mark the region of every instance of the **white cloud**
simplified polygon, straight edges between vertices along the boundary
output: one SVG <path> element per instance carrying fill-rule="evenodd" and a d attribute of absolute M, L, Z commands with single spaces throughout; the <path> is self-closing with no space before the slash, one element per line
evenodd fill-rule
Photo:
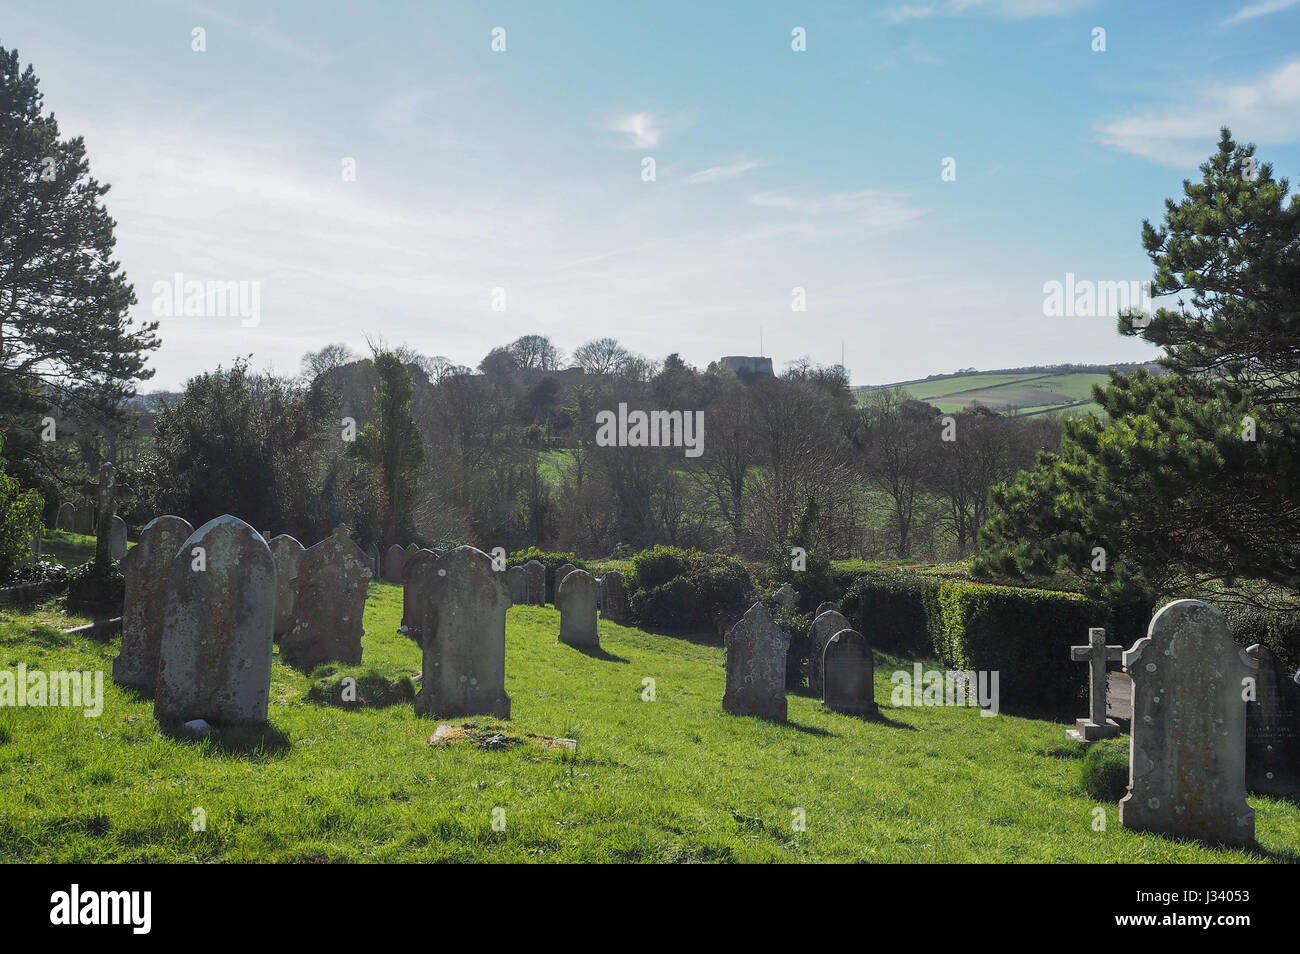
<path fill-rule="evenodd" d="M 884 11 L 884 16 L 892 22 L 897 23 L 915 19 L 926 19 L 935 15 L 935 10 L 933 6 L 926 4 L 908 4 L 903 6 Z"/>
<path fill-rule="evenodd" d="M 696 184 L 729 180 L 757 168 L 762 167 L 765 163 L 761 160 L 741 160 L 727 165 L 710 167 L 688 175 L 685 180 L 689 184 Z"/>
<path fill-rule="evenodd" d="M 970 12 L 979 13 L 1003 19 L 1026 19 L 1070 14 L 1092 5 L 1096 0 L 949 0 L 941 10 L 932 4 L 907 4 L 884 11 L 882 15 L 893 22 L 897 23 L 915 19 L 926 19 L 940 14 L 954 16 Z M 1271 0 L 1271 2 L 1284 2 L 1284 0 Z"/>
<path fill-rule="evenodd" d="M 780 209 L 802 216 L 847 222 L 870 231 L 886 231 L 898 228 L 926 214 L 924 210 L 912 206 L 905 194 L 877 189 L 866 189 L 850 192 L 815 195 L 796 195 L 780 192 L 757 193 L 751 196 L 750 203 L 758 207 Z"/>
<path fill-rule="evenodd" d="M 659 118 L 650 113 L 641 112 L 616 117 L 609 125 L 609 129 L 624 136 L 623 148 L 652 148 L 658 145 L 663 135 L 662 123 Z"/>
<path fill-rule="evenodd" d="M 1296 5 L 1300 0 L 1263 0 L 1263 2 L 1248 5 L 1242 8 L 1233 15 L 1222 22 L 1225 26 L 1286 10 Z"/>
<path fill-rule="evenodd" d="M 1198 165 L 1214 151 L 1220 126 L 1228 125 L 1240 141 L 1288 143 L 1300 140 L 1300 59 L 1295 59 L 1272 73 L 1251 82 L 1233 84 L 1213 83 L 1187 97 L 1187 103 L 1130 115 L 1099 124 L 1096 129 L 1098 139 L 1104 144 L 1169 165 L 1184 167 Z"/>

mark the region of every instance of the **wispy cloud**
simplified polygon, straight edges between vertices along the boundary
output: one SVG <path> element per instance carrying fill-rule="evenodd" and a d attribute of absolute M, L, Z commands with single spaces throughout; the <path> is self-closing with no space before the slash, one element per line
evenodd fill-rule
<path fill-rule="evenodd" d="M 896 23 L 917 19 L 925 19 L 938 15 L 955 16 L 970 12 L 1005 19 L 1022 19 L 1066 15 L 1092 5 L 1096 0 L 950 0 L 941 7 L 934 4 L 906 4 L 883 11 L 882 16 Z"/>
<path fill-rule="evenodd" d="M 1299 58 L 1254 81 L 1235 84 L 1211 83 L 1179 104 L 1162 109 L 1154 109 L 1102 123 L 1096 129 L 1098 139 L 1104 144 L 1169 165 L 1184 167 L 1198 165 L 1213 151 L 1219 128 L 1226 124 L 1243 140 L 1286 143 L 1300 141 L 1300 62 Z"/>
<path fill-rule="evenodd" d="M 867 189 L 858 191 L 815 195 L 797 195 L 785 192 L 768 192 L 756 193 L 750 197 L 751 204 L 764 208 L 781 209 L 801 216 L 819 218 L 840 218 L 872 231 L 898 228 L 926 214 L 925 210 L 913 206 L 905 194 L 881 189 Z"/>
<path fill-rule="evenodd" d="M 653 148 L 659 144 L 664 132 L 662 120 L 652 113 L 639 112 L 615 117 L 608 125 L 610 131 L 620 134 L 623 138 L 622 148 Z"/>
<path fill-rule="evenodd" d="M 909 4 L 885 11 L 883 15 L 892 22 L 898 23 L 916 19 L 926 19 L 935 16 L 935 8 L 928 4 Z"/>
<path fill-rule="evenodd" d="M 1300 0 L 1263 0 L 1263 2 L 1248 5 L 1240 9 L 1232 16 L 1222 21 L 1225 26 L 1283 11 L 1297 5 Z"/>
<path fill-rule="evenodd" d="M 763 160 L 741 160 L 730 164 L 711 167 L 689 174 L 685 180 L 688 184 L 697 184 L 724 181 L 738 177 L 765 164 Z"/>

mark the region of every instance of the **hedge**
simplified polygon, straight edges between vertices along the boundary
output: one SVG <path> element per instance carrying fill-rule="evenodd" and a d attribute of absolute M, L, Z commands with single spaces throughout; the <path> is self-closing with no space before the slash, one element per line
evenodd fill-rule
<path fill-rule="evenodd" d="M 844 612 L 874 647 L 914 657 L 932 655 L 934 650 L 930 619 L 937 611 L 936 600 L 939 582 L 905 571 L 868 572 L 856 578 L 849 586 L 840 604 Z"/>
<path fill-rule="evenodd" d="M 636 621 L 645 625 L 680 631 L 711 629 L 715 612 L 737 613 L 745 611 L 747 598 L 753 593 L 753 583 L 746 568 L 736 560 L 724 556 L 665 546 L 656 546 L 633 556 L 625 582 L 630 612 Z"/>

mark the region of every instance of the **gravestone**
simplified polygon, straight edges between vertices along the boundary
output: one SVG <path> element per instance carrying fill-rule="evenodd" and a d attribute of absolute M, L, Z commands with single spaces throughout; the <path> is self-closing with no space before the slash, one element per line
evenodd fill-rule
<path fill-rule="evenodd" d="M 851 714 L 868 715 L 878 713 L 878 707 L 874 700 L 874 663 L 873 654 L 864 637 L 855 631 L 846 628 L 832 635 L 826 645 L 823 657 L 822 670 L 824 674 L 823 704 L 830 709 Z M 832 610 L 822 616 L 829 616 Z"/>
<path fill-rule="evenodd" d="M 601 577 L 600 597 L 601 601 L 600 612 L 601 617 L 620 624 L 629 622 L 629 612 L 623 574 L 617 570 L 610 570 Z"/>
<path fill-rule="evenodd" d="M 1247 699 L 1246 770 L 1246 785 L 1249 790 L 1260 793 L 1286 797 L 1300 796 L 1300 684 L 1296 684 L 1300 676 L 1288 674 L 1268 648 L 1256 643 L 1246 651 L 1258 664 L 1254 701 Z"/>
<path fill-rule="evenodd" d="M 409 548 L 404 552 L 403 560 L 401 582 L 405 585 L 408 575 L 410 566 L 417 558 L 438 557 L 439 555 L 435 551 L 416 547 L 413 549 Z"/>
<path fill-rule="evenodd" d="M 154 713 L 158 721 L 179 723 L 199 718 L 218 724 L 256 725 L 267 721 L 276 595 L 276 564 L 265 541 L 255 529 L 232 515 L 222 515 L 203 525 L 186 539 L 169 566 Z"/>
<path fill-rule="evenodd" d="M 597 625 L 597 585 L 593 577 L 585 571 L 574 569 L 562 577 L 556 595 L 555 604 L 560 613 L 560 641 L 568 645 L 583 649 L 600 649 Z"/>
<path fill-rule="evenodd" d="M 368 567 L 372 573 L 372 579 L 377 580 L 382 579 L 382 557 L 376 543 L 371 543 L 366 551 L 367 555 Z"/>
<path fill-rule="evenodd" d="M 152 520 L 143 528 L 136 546 L 130 549 L 121 562 L 125 586 L 121 649 L 112 666 L 112 677 L 118 684 L 152 694 L 156 688 L 167 595 L 167 587 L 172 564 L 182 546 L 195 530 L 188 521 L 174 515 L 163 515 Z"/>
<path fill-rule="evenodd" d="M 113 560 L 120 561 L 126 554 L 128 550 L 127 542 L 128 532 L 127 526 L 120 516 L 114 515 L 111 522 L 110 541 L 110 554 Z"/>
<path fill-rule="evenodd" d="M 95 517 L 93 505 L 88 502 L 84 502 L 75 509 L 74 530 L 77 534 L 90 535 L 95 532 Z"/>
<path fill-rule="evenodd" d="M 798 599 L 798 593 L 790 583 L 784 583 L 772 594 L 771 598 L 773 602 L 779 605 L 792 605 L 796 603 Z"/>
<path fill-rule="evenodd" d="M 401 583 L 403 570 L 405 562 L 405 550 L 400 546 L 394 543 L 386 552 L 383 567 L 383 578 L 390 583 Z"/>
<path fill-rule="evenodd" d="M 65 502 L 59 508 L 56 516 L 55 529 L 62 531 L 74 531 L 76 523 L 76 509 L 71 502 Z"/>
<path fill-rule="evenodd" d="M 335 528 L 331 536 L 303 552 L 298 570 L 294 604 L 294 624 L 281 640 L 281 657 L 287 663 L 305 672 L 323 662 L 337 661 L 358 665 L 362 660 L 363 615 L 370 572 L 367 568 L 365 554 L 351 538 L 347 527 L 341 525 Z"/>
<path fill-rule="evenodd" d="M 1123 647 L 1119 645 L 1105 645 L 1105 628 L 1089 628 L 1089 645 L 1070 647 L 1071 659 L 1075 661 L 1088 661 L 1090 669 L 1089 692 L 1089 717 L 1076 719 L 1076 729 L 1067 730 L 1067 737 L 1086 742 L 1118 736 L 1121 732 L 1118 724 L 1107 717 L 1108 677 L 1106 661 L 1121 660 Z"/>
<path fill-rule="evenodd" d="M 420 616 L 423 608 L 429 606 L 427 597 L 431 583 L 430 576 L 435 575 L 440 558 L 436 552 L 431 551 L 417 556 L 405 567 L 406 577 L 403 587 L 403 618 L 398 631 L 419 642 L 419 633 L 424 629 Z"/>
<path fill-rule="evenodd" d="M 528 602 L 528 583 L 526 571 L 521 566 L 513 566 L 506 570 L 508 589 L 513 605 L 522 605 Z"/>
<path fill-rule="evenodd" d="M 301 561 L 305 550 L 304 546 L 291 535 L 281 534 L 270 540 L 269 547 L 274 558 L 277 572 L 277 589 L 274 634 L 277 638 L 285 635 L 294 625 L 295 617 L 294 613 L 296 586 Z"/>
<path fill-rule="evenodd" d="M 785 694 L 785 671 L 789 637 L 773 623 L 765 606 L 760 602 L 751 607 L 740 620 L 725 635 L 726 657 L 725 665 L 726 687 L 723 699 L 723 710 L 739 715 L 751 715 L 781 721 L 787 718 L 787 702 Z"/>
<path fill-rule="evenodd" d="M 558 592 L 564 576 L 576 569 L 574 565 L 567 563 L 562 565 L 555 571 L 554 578 L 554 589 L 553 593 L 558 597 Z"/>
<path fill-rule="evenodd" d="M 822 667 L 825 649 L 832 637 L 841 630 L 852 630 L 851 623 L 838 610 L 831 610 L 817 616 L 808 632 L 809 656 L 808 674 L 810 691 L 816 696 L 821 696 L 824 688 Z"/>
<path fill-rule="evenodd" d="M 1133 679 L 1133 717 L 1131 727 L 1129 789 L 1120 803 L 1120 821 L 1127 828 L 1244 847 L 1254 842 L 1254 811 L 1246 802 L 1245 775 L 1246 715 L 1242 681 L 1255 674 L 1257 663 L 1233 642 L 1221 611 L 1199 600 L 1177 600 L 1163 607 L 1152 620 L 1147 634 L 1123 654 L 1123 664 Z"/>
<path fill-rule="evenodd" d="M 837 603 L 831 602 L 822 602 L 817 608 L 814 614 L 814 619 L 822 614 L 822 613 L 832 611 L 842 613 L 842 609 Z"/>
<path fill-rule="evenodd" d="M 545 606 L 546 602 L 546 572 L 544 564 L 536 560 L 530 560 L 523 566 L 527 579 L 527 602 L 533 605 Z"/>
<path fill-rule="evenodd" d="M 420 599 L 407 620 L 423 650 L 422 684 L 414 704 L 416 715 L 446 717 L 489 714 L 507 720 L 510 715 L 510 700 L 505 691 L 505 618 L 511 600 L 498 574 L 493 570 L 491 557 L 476 548 L 461 545 L 432 563 L 423 560 L 415 566 L 411 581 L 412 589 L 418 589 Z"/>

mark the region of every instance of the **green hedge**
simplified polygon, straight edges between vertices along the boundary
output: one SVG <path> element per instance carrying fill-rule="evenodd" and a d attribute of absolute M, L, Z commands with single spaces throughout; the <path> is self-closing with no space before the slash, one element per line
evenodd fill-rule
<path fill-rule="evenodd" d="M 1277 658 L 1286 671 L 1293 674 L 1300 666 L 1300 612 L 1292 613 L 1275 612 L 1249 606 L 1228 605 L 1220 607 L 1224 613 L 1232 636 L 1237 643 L 1245 647 L 1258 643 L 1267 647 Z"/>
<path fill-rule="evenodd" d="M 644 625 L 679 631 L 711 630 L 715 611 L 743 612 L 753 591 L 753 583 L 745 567 L 736 560 L 724 556 L 665 546 L 656 546 L 634 556 L 625 579 L 629 608 L 635 620 Z"/>
<path fill-rule="evenodd" d="M 543 564 L 546 571 L 546 602 L 555 603 L 556 571 L 565 564 L 570 564 L 579 569 L 588 570 L 587 563 L 572 553 L 542 551 L 535 547 L 531 547 L 525 550 L 515 551 L 506 558 L 506 567 L 521 566 L 534 560 Z"/>
<path fill-rule="evenodd" d="M 858 576 L 848 587 L 840 603 L 843 610 L 873 646 L 898 654 L 925 656 L 935 654 L 930 619 L 937 611 L 936 601 L 939 582 L 907 571 L 875 571 Z"/>
<path fill-rule="evenodd" d="M 998 671 L 1001 709 L 1066 718 L 1082 714 L 1087 684 L 1087 665 L 1070 659 L 1070 646 L 1085 644 L 1089 627 L 1108 625 L 1107 608 L 1078 594 L 961 582 L 939 583 L 936 600 L 938 611 L 931 619 L 934 647 L 941 660 L 956 670 Z"/>

